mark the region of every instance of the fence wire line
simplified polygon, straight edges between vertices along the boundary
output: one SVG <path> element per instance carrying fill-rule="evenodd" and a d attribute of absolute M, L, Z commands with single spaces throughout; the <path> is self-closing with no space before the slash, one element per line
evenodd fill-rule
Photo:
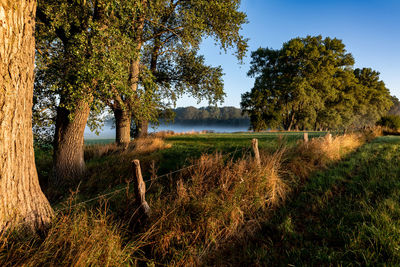
<path fill-rule="evenodd" d="M 122 188 L 116 190 L 105 194 L 99 195 L 91 199 L 86 200 L 67 207 L 61 208 L 54 211 L 55 216 L 56 215 L 60 213 L 62 211 L 76 207 L 90 202 L 99 199 L 103 198 L 110 195 L 113 196 L 117 193 L 118 193 L 125 190 L 129 187 L 129 183 L 128 185 L 126 185 Z M 161 178 L 193 167 L 201 165 L 203 163 L 199 163 L 197 164 L 193 164 L 169 173 L 154 177 L 144 181 L 145 182 L 155 181 Z M 238 146 L 237 145 L 235 151 L 230 152 L 223 155 L 223 157 L 225 157 L 231 154 L 235 154 L 238 150 Z M 244 149 L 244 153 L 241 155 L 244 155 L 251 151 L 251 147 L 247 147 L 247 149 L 242 148 L 242 152 Z M 33 212 L 28 213 L 25 217 L 32 215 L 35 215 L 36 212 L 32 211 Z M 26 223 L 22 222 L 13 227 L 17 227 Z M 140 207 L 141 206 L 139 206 L 135 212 L 135 214 Z M 2 233 L 0 231 L 0 238 Z"/>
<path fill-rule="evenodd" d="M 112 196 L 122 191 L 126 190 L 129 186 L 129 184 L 124 186 L 124 187 L 111 192 L 96 196 L 96 197 L 80 202 L 70 206 L 59 209 L 56 210 L 55 213 L 65 210 L 91 202 L 95 200 L 104 198 L 104 197 L 112 195 Z M 173 174 L 198 166 L 199 166 L 203 163 L 199 163 L 197 164 L 193 164 L 174 171 L 158 176 L 145 180 L 144 179 L 145 184 L 147 182 L 152 182 L 160 179 L 161 178 L 166 177 Z M 235 151 L 230 152 L 223 155 L 223 157 L 229 156 L 230 154 L 234 154 L 238 151 L 237 150 L 238 147 L 236 147 Z M 244 155 L 249 152 L 249 150 L 252 148 L 248 148 L 244 151 Z"/>

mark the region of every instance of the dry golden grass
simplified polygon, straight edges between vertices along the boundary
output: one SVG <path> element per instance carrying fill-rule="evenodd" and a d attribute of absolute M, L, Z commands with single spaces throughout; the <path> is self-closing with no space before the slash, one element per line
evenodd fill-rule
<path fill-rule="evenodd" d="M 140 138 L 136 140 L 133 141 L 130 146 L 132 150 L 132 152 L 141 153 L 150 153 L 159 150 L 169 148 L 171 147 L 171 144 L 169 144 L 165 143 L 164 139 L 157 137 L 153 137 L 149 136 L 151 137 Z"/>
<path fill-rule="evenodd" d="M 379 131 L 369 131 L 364 133 L 356 133 L 346 134 L 329 138 L 329 134 L 324 137 L 310 139 L 312 140 L 308 142 L 299 141 L 298 145 L 289 151 L 289 155 L 290 161 L 285 168 L 296 176 L 302 180 L 306 179 L 310 174 L 313 171 L 317 169 L 326 168 L 328 164 L 340 160 L 345 155 L 353 151 L 364 143 L 379 135 Z"/>
<path fill-rule="evenodd" d="M 107 155 L 114 154 L 122 154 L 139 153 L 137 154 L 150 153 L 159 150 L 169 148 L 171 147 L 171 144 L 165 143 L 164 139 L 160 137 L 150 136 L 145 137 L 133 140 L 127 147 L 118 146 L 116 143 L 106 144 L 90 145 L 85 147 L 85 158 L 86 160 L 94 158 L 99 158 Z"/>
<path fill-rule="evenodd" d="M 85 146 L 84 151 L 84 155 L 86 160 L 94 158 L 98 158 L 123 150 L 115 143 L 111 143 L 109 144 L 103 144 L 89 145 Z"/>
<path fill-rule="evenodd" d="M 38 236 L 26 236 L 13 233 L 9 234 L 9 240 L 3 238 L 0 242 L 0 266 L 116 266 L 127 265 L 132 262 L 132 254 L 139 250 L 140 246 L 136 243 L 127 244 L 123 245 L 120 228 L 117 225 L 110 222 L 110 217 L 103 211 L 99 211 L 95 213 L 80 210 L 58 216 L 47 233 L 45 239 Z"/>
<path fill-rule="evenodd" d="M 295 147 L 285 148 L 283 144 L 280 149 L 271 155 L 261 151 L 261 166 L 257 166 L 253 157 L 248 155 L 236 160 L 227 158 L 220 153 L 205 154 L 192 162 L 194 166 L 181 173 L 167 184 L 168 178 L 152 185 L 152 193 L 148 195 L 147 200 L 151 208 L 151 214 L 138 237 L 130 237 L 131 243 L 124 244 L 121 237 L 124 232 L 117 226 L 110 222 L 110 218 L 103 212 L 93 213 L 82 211 L 74 212 L 58 217 L 44 239 L 34 238 L 0 244 L 0 264 L 33 266 L 40 265 L 69 265 L 78 266 L 101 265 L 116 266 L 134 264 L 133 260 L 143 246 L 147 244 L 145 256 L 153 262 L 179 266 L 208 265 L 221 256 L 230 243 L 244 243 L 260 229 L 260 225 L 267 220 L 273 210 L 280 207 L 299 184 L 307 179 L 313 171 L 323 168 L 337 161 L 370 139 L 379 134 L 379 130 L 369 130 L 363 133 L 356 133 L 340 136 L 315 138 L 306 143 L 301 140 Z M 114 145 L 90 147 L 92 155 L 105 155 L 118 152 L 121 159 L 126 158 L 126 164 L 130 164 L 131 153 L 147 153 L 169 147 L 162 138 L 151 136 L 132 142 L 124 151 Z M 127 210 L 131 211 L 134 203 L 130 203 Z"/>
<path fill-rule="evenodd" d="M 195 135 L 204 134 L 212 132 L 213 131 L 204 130 L 200 131 L 196 131 L 192 130 L 192 131 L 183 132 L 165 131 L 161 131 L 149 134 L 151 135 L 149 136 L 163 138 L 167 138 L 173 136 L 190 135 Z"/>
<path fill-rule="evenodd" d="M 280 163 L 284 151 L 279 151 L 272 155 L 264 155 L 262 159 L 262 165 L 259 169 L 251 157 L 246 157 L 235 161 L 231 159 L 224 159 L 223 155 L 219 153 L 208 155 L 202 155 L 200 159 L 193 162 L 196 166 L 181 174 L 174 190 L 168 194 L 162 194 L 156 199 L 151 199 L 152 207 L 152 221 L 158 222 L 159 226 L 151 242 L 155 243 L 153 250 L 155 257 L 167 262 L 172 262 L 176 265 L 201 264 L 210 251 L 217 249 L 233 239 L 242 239 L 259 228 L 260 215 L 268 208 L 275 207 L 285 200 L 289 187 L 280 175 Z M 176 251 L 177 247 L 181 252 L 186 251 L 182 254 Z"/>

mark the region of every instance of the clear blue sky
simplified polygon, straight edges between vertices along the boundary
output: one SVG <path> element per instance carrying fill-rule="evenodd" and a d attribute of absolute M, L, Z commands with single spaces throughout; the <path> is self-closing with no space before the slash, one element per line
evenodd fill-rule
<path fill-rule="evenodd" d="M 204 40 L 200 53 L 204 55 L 207 63 L 216 66 L 221 65 L 223 69 L 226 97 L 222 106 L 240 106 L 241 94 L 251 89 L 254 81 L 246 75 L 250 65 L 250 53 L 260 47 L 280 48 L 283 43 L 295 37 L 303 37 L 307 35 L 320 35 L 342 39 L 348 52 L 352 53 L 356 62 L 355 67 L 370 67 L 380 72 L 381 78 L 393 94 L 400 98 L 400 0 L 339 0 L 333 1 L 321 0 L 242 0 L 241 9 L 247 14 L 248 24 L 244 25 L 242 33 L 249 41 L 249 50 L 243 64 L 240 65 L 230 50 L 226 54 L 214 45 L 214 40 Z M 198 104 L 196 100 L 190 97 L 184 97 L 178 101 L 177 106 L 206 106 L 206 101 Z"/>

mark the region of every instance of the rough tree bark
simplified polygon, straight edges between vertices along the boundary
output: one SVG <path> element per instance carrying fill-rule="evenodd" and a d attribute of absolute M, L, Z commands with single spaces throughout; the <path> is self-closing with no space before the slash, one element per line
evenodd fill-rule
<path fill-rule="evenodd" d="M 70 112 L 66 108 L 60 107 L 57 108 L 56 128 L 55 133 L 54 146 L 52 182 L 57 183 L 71 181 L 80 177 L 85 173 L 84 150 L 84 132 L 87 122 L 90 110 L 90 101 L 85 100 L 81 100 L 75 105 L 74 113 L 71 120 L 69 116 Z"/>
<path fill-rule="evenodd" d="M 117 108 L 113 110 L 115 119 L 116 127 L 116 142 L 118 145 L 126 147 L 129 143 L 131 139 L 130 133 L 131 117 L 130 112 L 127 112 L 129 111 L 118 108 Z"/>
<path fill-rule="evenodd" d="M 0 232 L 10 228 L 22 226 L 32 230 L 44 228 L 50 222 L 52 215 L 51 206 L 42 192 L 39 183 L 35 163 L 33 145 L 32 122 L 33 80 L 35 44 L 34 36 L 36 0 L 15 0 L 11 1 L 3 0 L 0 3 Z"/>

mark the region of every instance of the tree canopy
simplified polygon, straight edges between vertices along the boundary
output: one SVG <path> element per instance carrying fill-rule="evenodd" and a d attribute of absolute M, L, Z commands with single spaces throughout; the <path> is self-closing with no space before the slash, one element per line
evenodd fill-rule
<path fill-rule="evenodd" d="M 329 37 L 324 39 L 320 36 L 308 36 L 304 38 L 295 38 L 283 44 L 281 49 L 260 48 L 252 53 L 251 67 L 247 75 L 255 78 L 254 86 L 251 91 L 242 95 L 241 108 L 250 115 L 252 128 L 257 131 L 269 128 L 298 129 L 340 129 L 374 124 L 390 107 L 392 103 L 389 92 L 384 83 L 379 80 L 379 73 L 367 68 L 353 70 L 354 60 L 352 55 L 346 51 L 345 46 L 341 40 Z"/>

